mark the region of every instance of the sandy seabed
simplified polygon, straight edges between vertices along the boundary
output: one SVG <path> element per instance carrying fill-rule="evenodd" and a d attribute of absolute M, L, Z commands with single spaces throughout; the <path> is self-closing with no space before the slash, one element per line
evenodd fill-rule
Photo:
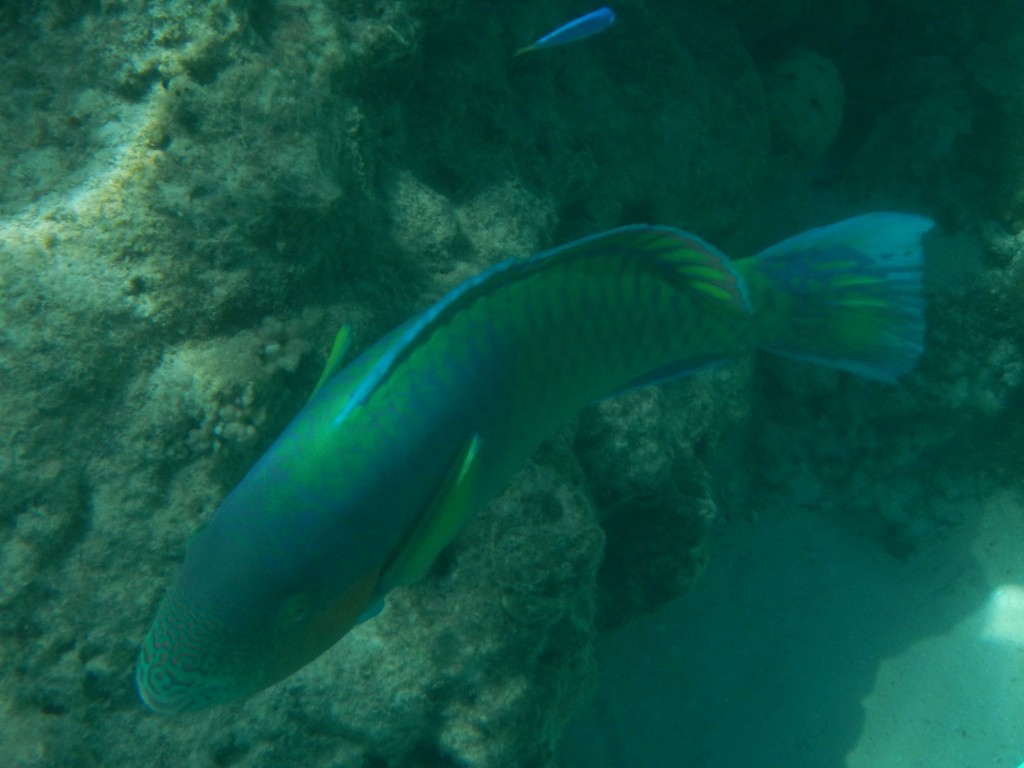
<path fill-rule="evenodd" d="M 1024 566 L 1019 553 L 1024 537 L 1024 495 L 1018 490 L 980 489 L 973 499 L 971 540 L 967 547 L 954 530 L 902 560 L 880 549 L 876 543 L 805 509 L 767 510 L 755 519 L 725 523 L 718 532 L 712 561 L 693 591 L 664 612 L 634 624 L 610 639 L 601 650 L 602 685 L 594 702 L 581 714 L 563 746 L 563 765 L 738 768 L 745 766 L 884 768 L 1019 766 L 1024 755 Z"/>

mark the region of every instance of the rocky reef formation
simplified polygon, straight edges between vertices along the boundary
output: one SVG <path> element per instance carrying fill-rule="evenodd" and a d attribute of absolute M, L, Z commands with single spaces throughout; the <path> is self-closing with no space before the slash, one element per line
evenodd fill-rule
<path fill-rule="evenodd" d="M 718 463 L 752 460 L 729 443 L 759 393 L 780 413 L 845 395 L 846 450 L 859 456 L 896 437 L 880 424 L 942 412 L 921 442 L 938 452 L 959 434 L 980 435 L 1018 399 L 1024 377 L 1021 270 L 1019 139 L 999 163 L 984 137 L 1005 137 L 1022 99 L 999 65 L 1020 56 L 1020 42 L 977 14 L 970 39 L 922 3 L 844 3 L 837 17 L 822 4 L 769 2 L 755 20 L 745 2 L 623 4 L 617 26 L 587 43 L 512 60 L 511 51 L 574 14 L 568 3 L 471 3 L 464 0 L 39 1 L 0 9 L 0 172 L 0 629 L 0 752 L 19 766 L 549 766 L 562 723 L 592 683 L 594 637 L 680 593 L 701 568 L 705 525 L 716 516 L 715 486 L 745 483 Z M 305 400 L 340 323 L 352 324 L 360 348 L 494 260 L 628 222 L 666 222 L 738 244 L 784 235 L 827 213 L 881 206 L 921 208 L 968 233 L 965 247 L 946 260 L 929 357 L 906 389 L 896 392 L 779 363 L 753 388 L 748 363 L 600 405 L 552 438 L 501 498 L 464 533 L 424 582 L 390 595 L 387 609 L 302 673 L 242 704 L 176 720 L 149 716 L 135 699 L 130 675 L 138 643 L 194 529 Z M 845 472 L 850 459 L 795 447 L 773 427 L 756 438 L 762 478 L 802 460 L 826 481 L 868 484 L 897 470 L 865 458 L 860 475 Z M 879 511 L 898 551 L 934 530 L 909 509 Z M 895 16 L 923 26 L 905 42 L 884 36 L 875 60 L 855 46 Z M 921 445 L 901 442 L 899 472 L 912 471 Z M 1022 454 L 1019 434 L 1004 422 L 1000 437 Z"/>

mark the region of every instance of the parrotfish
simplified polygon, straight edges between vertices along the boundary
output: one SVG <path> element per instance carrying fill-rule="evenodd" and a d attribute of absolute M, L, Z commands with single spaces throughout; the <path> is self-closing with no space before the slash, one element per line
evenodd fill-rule
<path fill-rule="evenodd" d="M 350 335 L 340 332 L 322 379 L 307 403 L 192 539 L 139 652 L 135 680 L 142 701 L 162 714 L 194 710 L 250 695 L 292 674 L 331 647 L 396 587 L 425 576 L 437 555 L 477 511 L 499 492 L 542 440 L 583 406 L 634 388 L 682 376 L 763 348 L 890 383 L 913 367 L 923 349 L 922 238 L 934 223 L 918 215 L 877 212 L 809 231 L 735 263 L 700 238 L 666 226 L 632 225 L 599 234 L 523 259 L 508 259 L 465 281 L 427 309 L 379 340 L 348 365 L 341 364 Z"/>
<path fill-rule="evenodd" d="M 602 7 L 565 24 L 540 38 L 532 44 L 519 49 L 515 52 L 515 56 L 536 50 L 579 41 L 604 31 L 617 19 L 611 8 Z"/>

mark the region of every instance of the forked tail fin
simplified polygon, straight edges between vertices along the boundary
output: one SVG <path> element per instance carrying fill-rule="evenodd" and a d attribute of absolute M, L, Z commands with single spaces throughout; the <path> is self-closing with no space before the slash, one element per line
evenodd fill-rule
<path fill-rule="evenodd" d="M 922 353 L 925 327 L 922 279 L 922 238 L 935 224 L 924 216 L 896 213 L 872 213 L 804 232 L 769 248 L 754 257 L 736 263 L 747 282 L 758 323 L 760 347 L 785 356 L 810 361 L 876 379 L 893 381 L 912 368 Z"/>

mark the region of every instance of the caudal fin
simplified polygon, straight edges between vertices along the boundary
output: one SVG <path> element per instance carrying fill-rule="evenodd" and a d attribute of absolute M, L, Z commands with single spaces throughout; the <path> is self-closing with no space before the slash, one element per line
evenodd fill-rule
<path fill-rule="evenodd" d="M 870 378 L 893 381 L 912 368 L 922 353 L 925 327 L 922 281 L 922 238 L 935 224 L 925 217 L 896 213 L 872 213 L 801 233 L 736 264 L 747 280 L 759 328 L 759 346 L 776 353 L 849 371 Z"/>

